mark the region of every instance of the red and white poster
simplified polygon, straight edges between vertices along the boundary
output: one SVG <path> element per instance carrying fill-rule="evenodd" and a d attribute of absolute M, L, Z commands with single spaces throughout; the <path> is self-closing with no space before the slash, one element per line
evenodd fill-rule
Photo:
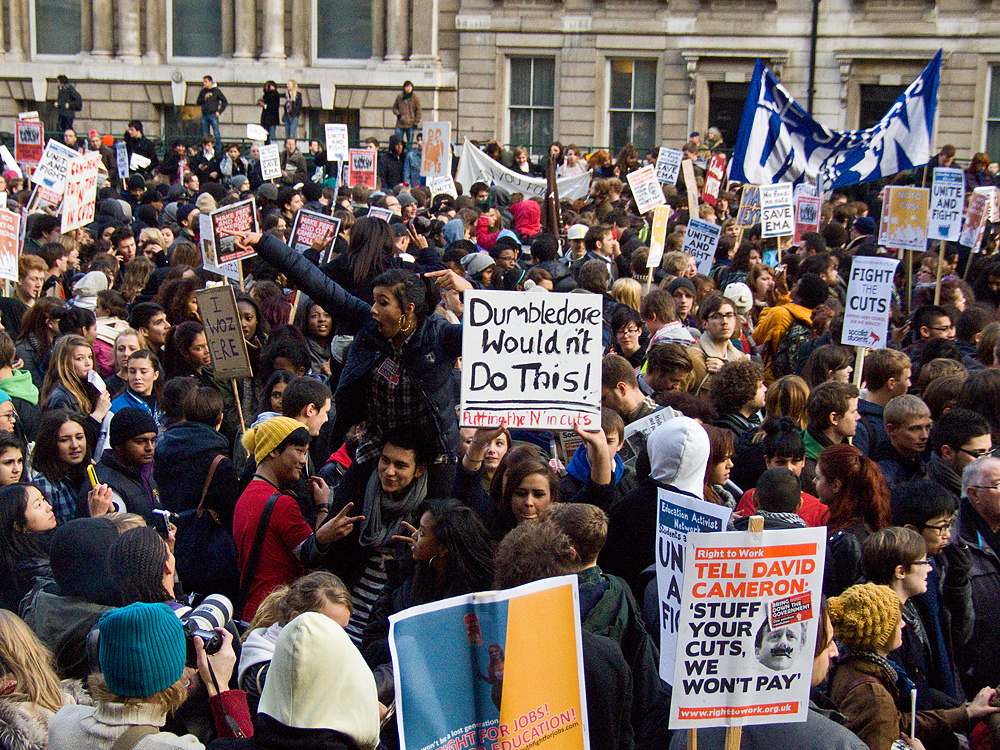
<path fill-rule="evenodd" d="M 795 222 L 794 245 L 800 244 L 802 236 L 806 233 L 819 231 L 820 217 L 820 199 L 815 197 L 800 195 L 796 198 L 795 211 Z"/>
<path fill-rule="evenodd" d="M 101 161 L 100 151 L 92 151 L 70 160 L 62 208 L 61 232 L 65 233 L 92 223 L 94 219 L 98 172 Z"/>
<path fill-rule="evenodd" d="M 349 149 L 349 177 L 348 182 L 349 186 L 364 185 L 372 189 L 376 189 L 376 166 L 377 152 L 369 149 Z"/>
<path fill-rule="evenodd" d="M 301 253 L 313 247 L 318 243 L 323 244 L 320 253 L 321 260 L 327 257 L 340 226 L 340 219 L 304 209 L 300 209 L 296 215 L 290 235 L 289 246 Z"/>
<path fill-rule="evenodd" d="M 9 280 L 14 282 L 18 281 L 18 261 L 20 238 L 20 229 L 21 215 L 0 207 L 0 278 Z"/>
<path fill-rule="evenodd" d="M 726 169 L 726 156 L 722 153 L 714 153 L 710 159 L 706 173 L 703 195 L 703 200 L 710 205 L 715 206 L 720 192 Z"/>
<path fill-rule="evenodd" d="M 36 120 L 17 120 L 15 124 L 15 158 L 17 162 L 24 164 L 39 164 L 44 151 L 44 131 L 42 123 Z"/>

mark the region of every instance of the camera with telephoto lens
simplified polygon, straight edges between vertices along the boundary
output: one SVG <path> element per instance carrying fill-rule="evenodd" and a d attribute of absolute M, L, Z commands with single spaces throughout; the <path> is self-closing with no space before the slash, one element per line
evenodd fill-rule
<path fill-rule="evenodd" d="M 216 654 L 224 643 L 222 637 L 214 628 L 223 628 L 233 617 L 233 607 L 231 601 L 223 595 L 214 594 L 207 597 L 195 609 L 182 609 L 177 612 L 185 631 L 187 647 L 187 660 L 189 665 L 196 665 L 197 658 L 193 640 L 195 636 L 200 637 L 204 644 L 204 649 L 207 654 Z"/>

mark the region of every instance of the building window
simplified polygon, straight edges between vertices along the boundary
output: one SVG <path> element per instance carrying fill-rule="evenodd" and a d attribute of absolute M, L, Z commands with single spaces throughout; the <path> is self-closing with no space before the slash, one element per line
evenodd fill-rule
<path fill-rule="evenodd" d="M 526 146 L 533 158 L 545 153 L 553 140 L 555 62 L 553 58 L 509 58 L 509 134 L 508 143 L 512 146 Z"/>
<path fill-rule="evenodd" d="M 372 0 L 316 0 L 316 56 L 320 59 L 366 59 L 372 56 L 372 32 L 371 28 Z"/>
<path fill-rule="evenodd" d="M 860 100 L 858 129 L 865 130 L 874 126 L 883 118 L 899 97 L 906 89 L 908 85 L 889 85 L 861 84 L 859 88 Z"/>
<path fill-rule="evenodd" d="M 172 57 L 213 58 L 222 55 L 222 0 L 172 0 Z"/>
<path fill-rule="evenodd" d="M 993 155 L 1000 153 L 1000 65 L 991 66 L 991 76 L 986 123 L 986 134 L 985 153 Z"/>
<path fill-rule="evenodd" d="M 731 148 L 736 142 L 742 118 L 743 111 L 749 90 L 749 83 L 709 82 L 709 114 L 708 125 L 717 127 L 722 134 L 725 145 Z M 703 141 L 706 136 L 702 134 Z"/>
<path fill-rule="evenodd" d="M 609 125 L 611 146 L 615 152 L 631 141 L 641 153 L 655 146 L 656 120 L 656 74 L 657 64 L 655 60 L 628 60 L 616 59 L 610 61 Z"/>
<path fill-rule="evenodd" d="M 35 0 L 34 9 L 36 53 L 40 55 L 75 55 L 81 51 L 81 0 Z"/>

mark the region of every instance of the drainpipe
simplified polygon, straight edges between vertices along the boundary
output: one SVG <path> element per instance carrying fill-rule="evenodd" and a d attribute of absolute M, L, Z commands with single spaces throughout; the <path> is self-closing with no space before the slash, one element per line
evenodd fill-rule
<path fill-rule="evenodd" d="M 820 0 L 812 0 L 812 10 L 810 42 L 809 72 L 807 102 L 807 110 L 811 116 L 813 109 L 815 85 L 816 61 L 818 33 L 819 11 L 819 4 Z"/>

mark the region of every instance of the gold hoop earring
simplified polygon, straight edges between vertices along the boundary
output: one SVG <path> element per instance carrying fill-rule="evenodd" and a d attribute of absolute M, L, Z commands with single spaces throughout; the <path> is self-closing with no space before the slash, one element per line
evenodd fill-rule
<path fill-rule="evenodd" d="M 406 333 L 410 331 L 413 327 L 411 322 L 406 315 L 400 315 L 399 328 L 400 332 Z"/>

